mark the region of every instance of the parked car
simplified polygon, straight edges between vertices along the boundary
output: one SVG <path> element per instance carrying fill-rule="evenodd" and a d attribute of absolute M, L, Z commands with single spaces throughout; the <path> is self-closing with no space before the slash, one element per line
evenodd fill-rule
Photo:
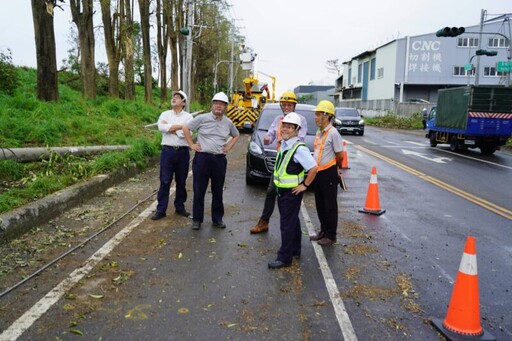
<path fill-rule="evenodd" d="M 264 106 L 256 123 L 249 143 L 246 160 L 246 184 L 251 185 L 268 182 L 273 172 L 277 154 L 277 145 L 276 141 L 269 145 L 263 145 L 263 140 L 275 117 L 283 113 L 279 103 L 269 103 Z M 303 104 L 296 104 L 295 112 L 302 115 L 306 118 L 308 131 L 306 135 L 305 142 L 312 153 L 314 149 L 314 141 L 317 129 L 314 118 L 315 106 Z"/>
<path fill-rule="evenodd" d="M 353 108 L 343 107 L 338 107 L 335 111 L 334 127 L 337 129 L 340 134 L 349 132 L 361 135 L 364 135 L 364 120 L 362 116 L 357 109 Z"/>

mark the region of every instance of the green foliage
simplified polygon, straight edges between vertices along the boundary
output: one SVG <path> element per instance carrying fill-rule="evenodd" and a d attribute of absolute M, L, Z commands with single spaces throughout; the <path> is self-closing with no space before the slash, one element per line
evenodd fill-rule
<path fill-rule="evenodd" d="M 22 165 L 12 160 L 4 160 L 0 161 L 0 179 L 5 180 L 18 180 L 22 178 L 23 176 L 23 169 Z"/>
<path fill-rule="evenodd" d="M 9 95 L 13 95 L 15 91 L 19 84 L 19 80 L 16 68 L 12 65 L 12 54 L 9 48 L 6 52 L 0 50 L 0 93 L 5 93 Z"/>
<path fill-rule="evenodd" d="M 375 117 L 371 118 L 365 117 L 365 124 L 380 127 L 386 128 L 403 129 L 421 129 L 422 125 L 421 121 L 422 119 L 420 113 L 416 113 L 410 117 L 404 117 L 398 116 L 393 113 L 389 113 L 384 116 Z"/>

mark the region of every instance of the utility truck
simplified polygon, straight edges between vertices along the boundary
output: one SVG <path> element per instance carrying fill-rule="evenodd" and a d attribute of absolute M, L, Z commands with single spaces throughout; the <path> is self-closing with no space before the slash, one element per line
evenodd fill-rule
<path fill-rule="evenodd" d="M 430 139 L 430 146 L 435 147 L 439 144 L 449 144 L 452 152 L 469 148 L 479 148 L 484 155 L 492 154 L 507 142 L 512 133 L 512 88 L 499 86 L 466 86 L 439 90 L 437 106 L 432 108 L 428 116 L 426 138 Z"/>

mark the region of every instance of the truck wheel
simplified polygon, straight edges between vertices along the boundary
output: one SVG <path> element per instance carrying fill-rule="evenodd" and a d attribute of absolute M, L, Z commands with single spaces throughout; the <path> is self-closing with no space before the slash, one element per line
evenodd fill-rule
<path fill-rule="evenodd" d="M 450 139 L 450 149 L 452 152 L 456 152 L 458 149 L 458 141 L 456 136 L 454 134 Z"/>
<path fill-rule="evenodd" d="M 496 147 L 492 145 L 485 145 L 480 147 L 481 153 L 484 155 L 491 155 L 496 151 Z"/>
<path fill-rule="evenodd" d="M 430 145 L 431 147 L 435 147 L 437 146 L 436 135 L 435 133 L 431 133 L 429 137 L 430 141 Z"/>

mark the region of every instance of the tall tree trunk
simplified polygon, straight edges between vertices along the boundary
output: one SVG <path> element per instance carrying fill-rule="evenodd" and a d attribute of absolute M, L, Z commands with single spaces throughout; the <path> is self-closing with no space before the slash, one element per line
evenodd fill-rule
<path fill-rule="evenodd" d="M 36 49 L 37 69 L 37 88 L 38 98 L 45 101 L 58 101 L 58 80 L 56 58 L 56 48 L 54 31 L 53 8 L 47 4 L 45 0 L 31 0 L 34 28 Z"/>
<path fill-rule="evenodd" d="M 80 64 L 80 75 L 82 82 L 82 93 L 84 98 L 94 99 L 96 96 L 96 80 L 95 57 L 95 45 L 93 19 L 93 0 L 70 0 L 71 10 L 73 21 L 77 27 L 79 36 L 81 57 Z"/>
<path fill-rule="evenodd" d="M 120 27 L 119 2 L 117 2 L 114 17 L 111 13 L 111 0 L 100 0 L 102 16 L 102 20 L 104 29 L 105 44 L 108 62 L 109 72 L 109 96 L 113 98 L 119 98 L 119 66 L 121 58 Z"/>
<path fill-rule="evenodd" d="M 122 23 L 121 36 L 122 40 L 125 77 L 125 98 L 131 100 L 135 98 L 134 66 L 134 34 L 132 12 L 130 0 L 121 0 L 121 7 Z"/>
<path fill-rule="evenodd" d="M 150 34 L 150 25 L 149 21 L 150 13 L 149 8 L 150 0 L 139 0 L 139 9 L 141 20 L 141 28 L 143 48 L 144 70 L 144 76 L 145 102 L 153 104 L 152 87 L 152 74 L 151 57 Z"/>
<path fill-rule="evenodd" d="M 156 0 L 157 33 L 157 48 L 159 63 L 159 70 L 160 88 L 161 90 L 160 95 L 161 103 L 166 103 L 167 101 L 167 51 L 169 43 L 169 33 L 170 29 L 168 25 L 168 14 L 170 11 L 170 6 L 169 2 L 164 0 Z M 162 1 L 164 2 L 162 5 Z"/>
<path fill-rule="evenodd" d="M 183 5 L 183 0 L 178 0 L 171 3 L 170 11 L 168 12 L 169 40 L 171 55 L 171 88 L 174 90 L 181 89 L 183 84 L 179 83 L 180 78 L 179 76 L 181 72 L 184 55 L 183 50 L 180 44 L 179 33 L 179 28 L 184 27 L 184 19 L 183 15 L 184 11 Z M 191 98 L 190 94 L 186 94 L 190 97 Z"/>

